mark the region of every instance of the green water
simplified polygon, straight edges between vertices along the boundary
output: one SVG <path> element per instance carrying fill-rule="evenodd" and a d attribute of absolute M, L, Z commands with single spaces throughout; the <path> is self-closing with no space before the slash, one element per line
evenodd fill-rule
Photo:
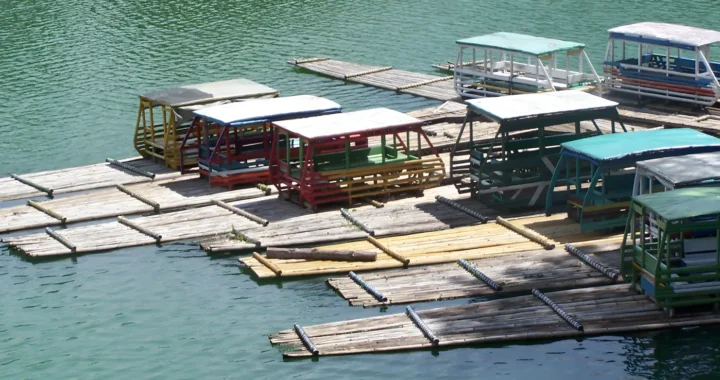
<path fill-rule="evenodd" d="M 455 59 L 454 39 L 502 30 L 584 41 L 593 60 L 600 63 L 605 47 L 606 28 L 635 21 L 680 21 L 717 29 L 720 11 L 716 0 L 646 1 L 522 0 L 503 2 L 460 0 L 448 1 L 275 1 L 165 0 L 161 1 L 3 0 L 0 15 L 0 175 L 95 163 L 107 158 L 132 156 L 131 140 L 137 92 L 181 84 L 245 77 L 276 87 L 284 95 L 308 93 L 329 97 L 350 110 L 382 105 L 405 111 L 438 103 L 294 71 L 285 61 L 294 57 L 330 56 L 352 61 L 432 73 L 430 64 Z M 328 288 L 321 278 L 260 286 L 239 268 L 235 257 L 210 258 L 190 242 L 156 247 L 143 247 L 36 264 L 27 262 L 3 249 L 0 254 L 0 379 L 33 378 L 240 378 L 244 379 L 433 378 L 685 378 L 697 375 L 720 376 L 720 328 L 699 328 L 632 335 L 417 352 L 283 361 L 279 351 L 268 343 L 266 335 L 297 323 L 304 325 L 377 315 L 384 311 L 351 308 Z M 471 302 L 457 301 L 417 305 L 422 308 Z"/>

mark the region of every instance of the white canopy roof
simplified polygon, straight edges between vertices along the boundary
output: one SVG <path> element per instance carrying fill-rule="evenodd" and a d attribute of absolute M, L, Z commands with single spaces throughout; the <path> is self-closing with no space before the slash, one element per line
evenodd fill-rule
<path fill-rule="evenodd" d="M 231 80 L 189 85 L 171 88 L 140 95 L 140 97 L 150 100 L 154 103 L 175 107 L 204 103 L 221 100 L 234 99 L 257 98 L 272 95 L 277 95 L 277 90 L 247 79 L 240 78 Z"/>
<path fill-rule="evenodd" d="M 275 122 L 275 125 L 290 132 L 309 139 L 344 135 L 386 129 L 390 129 L 408 126 L 422 125 L 422 121 L 403 113 L 385 108 L 370 109 L 346 113 L 321 116 Z"/>
<path fill-rule="evenodd" d="M 720 42 L 720 32 L 706 29 L 676 24 L 652 22 L 642 22 L 618 27 L 610 29 L 609 33 L 623 34 L 633 36 L 664 40 L 675 43 L 697 47 L 707 45 L 713 43 Z"/>
<path fill-rule="evenodd" d="M 282 117 L 304 117 L 327 113 L 339 112 L 342 106 L 325 98 L 308 95 L 295 96 L 266 99 L 248 100 L 243 102 L 229 103 L 200 109 L 193 113 L 203 118 L 223 124 L 245 124 L 253 122 L 261 122 L 275 120 Z"/>
<path fill-rule="evenodd" d="M 580 91 L 568 90 L 564 91 L 496 97 L 472 99 L 465 102 L 475 111 L 487 115 L 501 121 L 554 114 L 617 107 L 618 103 Z"/>
<path fill-rule="evenodd" d="M 638 162 L 637 165 L 637 172 L 653 174 L 659 179 L 676 187 L 695 185 L 708 181 L 716 182 L 720 180 L 720 152 L 714 152 L 710 153 L 704 153 L 662 158 Z"/>

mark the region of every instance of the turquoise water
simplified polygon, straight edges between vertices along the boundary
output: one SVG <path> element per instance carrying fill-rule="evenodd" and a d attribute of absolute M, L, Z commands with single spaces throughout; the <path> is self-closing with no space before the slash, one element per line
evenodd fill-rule
<path fill-rule="evenodd" d="M 459 0 L 446 3 L 425 1 L 253 1 L 171 0 L 151 2 L 120 0 L 97 2 L 77 0 L 49 1 L 4 1 L 0 19 L 0 103 L 5 114 L 0 119 L 0 175 L 100 162 L 106 157 L 126 157 L 134 154 L 131 145 L 137 93 L 173 85 L 245 77 L 276 87 L 284 95 L 308 93 L 329 97 L 351 110 L 381 105 L 404 111 L 439 103 L 294 71 L 285 61 L 295 57 L 327 56 L 358 62 L 432 73 L 431 64 L 455 59 L 454 39 L 501 30 L 583 41 L 595 63 L 602 60 L 606 28 L 635 21 L 682 21 L 705 27 L 717 27 L 720 11 L 715 1 L 644 1 L 524 0 L 501 2 Z M 270 346 L 265 335 L 298 323 L 304 325 L 377 315 L 384 311 L 350 308 L 324 284 L 324 278 L 259 285 L 239 268 L 235 257 L 210 258 L 190 242 L 159 247 L 142 247 L 70 259 L 32 264 L 4 250 L 0 254 L 0 379 L 31 378 L 212 378 L 273 379 L 408 378 L 666 378 L 720 375 L 720 328 L 699 328 L 623 336 L 460 348 L 448 350 L 284 361 L 276 348 Z M 417 305 L 422 308 L 471 302 L 470 300 Z"/>

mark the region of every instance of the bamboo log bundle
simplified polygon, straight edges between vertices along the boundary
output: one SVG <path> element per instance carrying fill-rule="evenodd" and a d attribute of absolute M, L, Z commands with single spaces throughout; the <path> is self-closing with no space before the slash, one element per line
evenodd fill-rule
<path fill-rule="evenodd" d="M 376 262 L 359 262 L 351 263 L 320 261 L 306 261 L 271 259 L 274 264 L 282 269 L 283 276 L 288 277 L 380 269 L 397 268 L 403 267 L 405 260 L 412 266 L 453 262 L 460 259 L 472 260 L 537 250 L 537 244 L 518 234 L 495 223 L 411 234 L 386 237 L 378 237 L 377 229 L 375 239 L 386 251 L 368 241 L 358 241 L 313 247 L 320 250 L 369 250 L 378 253 Z M 514 225 L 530 229 L 536 233 L 540 231 L 559 242 L 569 242 L 578 247 L 582 246 L 588 252 L 596 252 L 593 246 L 617 244 L 622 240 L 622 235 L 579 234 L 579 227 L 575 222 L 559 215 L 547 218 L 543 215 L 536 216 L 511 219 Z M 252 258 L 241 258 L 240 261 L 251 269 L 258 278 L 275 277 L 273 273 Z M 386 250 L 391 251 L 401 259 L 397 259 L 388 254 Z"/>
<path fill-rule="evenodd" d="M 494 289 L 456 263 L 424 266 L 407 269 L 395 269 L 363 273 L 363 281 L 388 298 L 380 303 L 349 277 L 340 277 L 327 279 L 328 284 L 353 306 L 373 307 L 394 304 L 404 304 L 417 302 L 443 300 L 465 297 L 493 296 L 498 294 L 498 290 Z M 614 282 L 597 269 L 585 264 L 581 260 L 558 249 L 550 252 L 536 249 L 507 256 L 477 259 L 468 262 L 479 269 L 501 287 L 501 293 L 505 296 L 528 292 L 534 288 L 540 288 L 544 290 L 556 290 L 613 284 Z M 597 252 L 590 255 L 597 261 L 616 268 L 619 264 L 619 242 L 615 244 L 616 250 Z"/>
<path fill-rule="evenodd" d="M 441 230 L 477 224 L 478 220 L 462 212 L 434 202 L 434 197 L 440 194 L 454 199 L 458 196 L 453 186 L 445 186 L 427 190 L 423 198 L 408 198 L 396 200 L 385 207 L 379 209 L 369 205 L 346 212 L 365 227 L 364 231 L 342 216 L 342 212 L 330 211 L 313 214 L 309 214 L 304 211 L 301 215 L 292 215 L 301 209 L 287 202 L 277 202 L 273 207 L 282 218 L 263 228 L 251 228 L 241 232 L 246 236 L 260 242 L 260 247 L 276 246 L 281 247 L 296 247 L 302 245 L 323 244 L 344 241 L 365 239 L 370 230 L 377 236 L 388 236 Z M 256 247 L 231 237 L 222 237 L 201 243 L 202 248 L 209 252 L 241 252 Z M 465 199 L 459 202 L 476 211 L 486 212 L 485 208 L 477 202 Z"/>
<path fill-rule="evenodd" d="M 336 250 L 332 251 L 322 251 L 310 248 L 290 248 L 268 247 L 266 250 L 266 257 L 276 259 L 291 259 L 314 260 L 339 261 L 367 261 L 365 262 L 375 261 L 377 256 L 376 252 L 362 251 Z"/>
<path fill-rule="evenodd" d="M 533 339 L 557 339 L 605 334 L 642 331 L 720 323 L 720 315 L 709 312 L 694 312 L 668 319 L 660 308 L 645 296 L 636 294 L 624 284 L 544 293 L 562 311 L 582 325 L 583 329 L 579 330 L 566 322 L 555 310 L 533 295 L 505 298 L 478 303 L 424 310 L 414 312 L 434 339 L 430 339 L 415 323 L 410 322 L 406 313 L 401 313 L 304 327 L 304 333 L 315 349 L 311 352 L 303 344 L 294 329 L 284 330 L 270 336 L 271 343 L 284 345 L 284 357 L 312 357 L 315 351 L 321 356 L 382 352 L 476 344 L 500 343 Z"/>
<path fill-rule="evenodd" d="M 19 206 L 0 209 L 0 233 L 62 224 L 101 219 L 116 216 L 152 212 L 157 208 L 166 211 L 210 205 L 212 201 L 238 201 L 262 197 L 265 193 L 257 189 L 249 188 L 230 191 L 209 187 L 206 182 L 198 179 L 196 175 L 191 174 L 183 177 L 125 186 L 120 185 L 115 189 L 101 190 L 39 202 L 28 201 L 28 206 Z"/>
<path fill-rule="evenodd" d="M 93 189 L 110 187 L 120 184 L 127 184 L 149 182 L 153 180 L 149 177 L 127 170 L 121 167 L 106 162 L 96 164 L 34 173 L 20 174 L 20 178 L 36 185 L 37 188 L 9 177 L 0 178 L 0 202 L 9 200 L 22 199 L 47 195 L 49 190 L 55 195 Z M 160 164 L 153 163 L 152 161 L 137 157 L 116 161 L 130 165 L 144 172 L 152 172 L 156 174 L 156 180 L 180 177 L 180 173 L 169 169 Z"/>
<path fill-rule="evenodd" d="M 66 229 L 62 231 L 62 236 L 76 247 L 75 253 L 89 253 L 156 243 L 159 236 L 165 242 L 184 240 L 218 234 L 228 233 L 234 229 L 242 230 L 258 226 L 254 222 L 218 206 L 213 205 L 203 207 L 132 219 L 131 224 L 118 222 L 103 223 Z M 68 248 L 45 234 L 33 234 L 17 237 L 1 239 L 31 257 L 43 257 L 60 256 L 74 253 Z M 234 204 L 250 212 L 261 214 L 266 205 L 260 200 L 251 199 Z M 251 189 L 257 193 L 257 189 Z"/>

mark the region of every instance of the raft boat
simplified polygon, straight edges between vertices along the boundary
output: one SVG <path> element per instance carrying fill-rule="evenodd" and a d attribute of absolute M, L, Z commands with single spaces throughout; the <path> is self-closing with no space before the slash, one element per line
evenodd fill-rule
<path fill-rule="evenodd" d="M 271 98 L 279 96 L 277 90 L 271 88 L 246 79 L 234 79 L 232 80 L 189 85 L 166 89 L 140 95 L 140 99 L 134 138 L 134 147 L 144 158 L 158 159 L 164 161 L 167 167 L 178 170 L 182 169 L 180 165 L 180 146 L 193 118 L 194 111 L 214 104 L 232 102 L 255 98 Z M 197 158 L 186 158 L 182 163 L 187 167 L 191 167 L 197 164 Z"/>
<path fill-rule="evenodd" d="M 714 62 L 710 60 L 711 45 L 720 42 L 720 32 L 701 28 L 673 24 L 650 22 L 644 22 L 617 27 L 609 30 L 609 37 L 603 69 L 605 77 L 604 86 L 606 90 L 645 97 L 671 100 L 705 106 L 714 105 L 720 98 L 720 84 L 717 77 L 720 76 L 720 62 Z"/>
<path fill-rule="evenodd" d="M 468 111 L 451 156 L 451 178 L 469 176 L 470 181 L 457 181 L 456 186 L 460 193 L 470 192 L 473 197 L 490 206 L 507 208 L 512 207 L 531 208 L 544 198 L 560 154 L 561 144 L 603 133 L 595 119 L 604 119 L 610 121 L 610 132 L 615 132 L 617 123 L 622 130 L 627 131 L 617 111 L 617 103 L 579 91 L 566 91 L 538 94 L 528 94 L 509 97 L 474 99 L 466 101 Z M 495 138 L 489 143 L 474 143 L 473 121 L 479 117 L 489 119 L 499 124 Z M 470 149 L 462 149 L 466 136 L 469 140 Z"/>
<path fill-rule="evenodd" d="M 507 32 L 499 32 L 481 36 L 457 40 L 458 50 L 457 60 L 453 67 L 454 77 L 454 86 L 457 94 L 464 98 L 470 98 L 531 93 L 593 87 L 600 83 L 600 79 L 585 51 L 585 44 Z"/>
<path fill-rule="evenodd" d="M 274 122 L 274 133 L 271 157 L 271 180 L 282 196 L 314 210 L 321 204 L 340 202 L 352 202 L 359 198 L 373 197 L 398 192 L 419 191 L 440 185 L 445 175 L 445 166 L 422 128 L 422 121 L 402 113 L 385 108 L 378 108 L 353 112 Z M 378 145 L 370 147 L 368 143 L 369 139 L 380 140 Z M 294 149 L 284 149 L 283 141 L 289 141 Z M 421 153 L 429 148 L 432 153 L 425 158 Z"/>
<path fill-rule="evenodd" d="M 342 106 L 325 98 L 306 95 L 288 97 L 254 100 L 208 107 L 194 112 L 195 117 L 181 145 L 181 167 L 186 168 L 185 161 L 194 152 L 199 152 L 198 162 L 200 174 L 209 178 L 211 186 L 223 186 L 231 188 L 239 184 L 252 183 L 268 183 L 270 177 L 268 169 L 271 148 L 273 144 L 273 121 L 315 116 L 340 112 Z M 283 150 L 287 149 L 286 141 L 282 140 L 278 142 Z"/>

